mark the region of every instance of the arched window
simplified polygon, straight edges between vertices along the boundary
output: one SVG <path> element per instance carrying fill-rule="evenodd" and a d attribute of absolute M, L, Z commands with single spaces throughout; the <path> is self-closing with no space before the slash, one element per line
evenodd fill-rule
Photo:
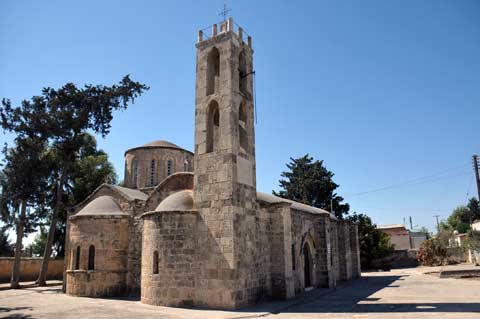
<path fill-rule="evenodd" d="M 247 91 L 247 64 L 244 50 L 242 50 L 239 55 L 239 73 L 238 71 L 239 79 L 239 88 L 240 92 L 242 92 L 246 93 Z"/>
<path fill-rule="evenodd" d="M 242 148 L 244 152 L 248 152 L 248 143 L 247 124 L 247 120 L 246 103 L 242 102 L 239 107 L 239 125 L 238 123 L 239 139 L 240 147 Z"/>
<path fill-rule="evenodd" d="M 155 160 L 153 159 L 151 160 L 150 171 L 150 185 L 153 186 L 155 185 Z"/>
<path fill-rule="evenodd" d="M 167 176 L 170 176 L 173 172 L 173 161 L 170 159 L 168 159 L 167 162 Z"/>
<path fill-rule="evenodd" d="M 214 47 L 208 55 L 207 62 L 207 88 L 206 95 L 212 94 L 218 91 L 219 80 L 220 76 L 220 54 L 217 48 Z"/>
<path fill-rule="evenodd" d="M 153 274 L 158 274 L 159 272 L 159 256 L 158 251 L 154 251 L 153 256 L 153 263 L 152 268 Z"/>
<path fill-rule="evenodd" d="M 88 258 L 88 270 L 94 270 L 95 268 L 95 249 L 94 245 L 90 245 L 89 249 Z"/>
<path fill-rule="evenodd" d="M 139 160 L 135 159 L 133 161 L 133 169 L 132 167 L 133 175 L 133 184 L 134 188 L 137 188 L 138 184 L 138 161 Z"/>
<path fill-rule="evenodd" d="M 217 101 L 212 101 L 209 107 L 207 123 L 207 139 L 206 152 L 208 153 L 218 149 L 220 136 L 220 130 L 219 126 L 220 120 L 219 107 Z"/>
<path fill-rule="evenodd" d="M 80 268 L 80 256 L 81 250 L 80 246 L 77 246 L 76 251 L 75 257 L 75 261 L 74 270 L 79 270 Z"/>
<path fill-rule="evenodd" d="M 187 159 L 185 159 L 183 165 L 184 163 L 184 172 L 188 172 L 189 170 L 189 163 Z"/>

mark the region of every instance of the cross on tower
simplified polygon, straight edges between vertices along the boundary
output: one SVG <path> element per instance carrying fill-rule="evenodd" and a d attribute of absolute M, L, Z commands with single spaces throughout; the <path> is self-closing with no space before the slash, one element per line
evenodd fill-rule
<path fill-rule="evenodd" d="M 228 8 L 227 7 L 225 2 L 222 10 L 219 14 L 219 16 L 223 16 L 223 20 L 225 21 L 229 12 L 232 10 Z"/>

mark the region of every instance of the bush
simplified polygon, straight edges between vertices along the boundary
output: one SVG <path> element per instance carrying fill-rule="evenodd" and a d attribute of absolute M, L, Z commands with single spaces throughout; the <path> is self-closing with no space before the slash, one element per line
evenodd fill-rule
<path fill-rule="evenodd" d="M 447 263 L 448 259 L 447 247 L 443 241 L 438 238 L 432 238 L 423 242 L 417 254 L 417 258 L 422 266 L 430 266 L 441 265 Z"/>

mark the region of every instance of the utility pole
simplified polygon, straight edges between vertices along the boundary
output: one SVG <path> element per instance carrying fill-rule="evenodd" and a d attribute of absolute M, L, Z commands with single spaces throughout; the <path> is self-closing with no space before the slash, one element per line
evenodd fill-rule
<path fill-rule="evenodd" d="M 480 200 L 480 179 L 479 174 L 478 159 L 478 155 L 473 155 L 473 164 L 475 175 L 477 187 L 478 197 L 477 199 Z"/>
<path fill-rule="evenodd" d="M 439 226 L 439 219 L 440 215 L 433 215 L 435 216 L 432 216 L 436 218 L 437 228 L 437 232 L 439 232 L 440 231 Z"/>
<path fill-rule="evenodd" d="M 410 228 L 410 230 L 413 230 L 413 227 L 412 218 L 413 217 L 409 216 Z"/>

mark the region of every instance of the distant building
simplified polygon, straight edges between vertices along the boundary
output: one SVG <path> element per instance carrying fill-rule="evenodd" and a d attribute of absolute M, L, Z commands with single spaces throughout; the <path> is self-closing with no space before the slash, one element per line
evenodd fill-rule
<path fill-rule="evenodd" d="M 394 245 L 394 250 L 398 251 L 400 250 L 404 250 L 419 249 L 421 245 L 427 238 L 427 234 L 423 232 L 414 232 L 410 231 L 402 224 L 394 224 L 390 225 L 380 225 L 376 228 L 390 236 L 390 243 Z"/>
<path fill-rule="evenodd" d="M 428 239 L 428 234 L 424 232 L 415 232 L 409 231 L 410 235 L 410 240 L 411 248 L 409 249 L 420 249 L 422 243 Z"/>
<path fill-rule="evenodd" d="M 478 220 L 474 221 L 471 225 L 471 229 L 475 231 L 480 231 L 480 220 Z"/>

